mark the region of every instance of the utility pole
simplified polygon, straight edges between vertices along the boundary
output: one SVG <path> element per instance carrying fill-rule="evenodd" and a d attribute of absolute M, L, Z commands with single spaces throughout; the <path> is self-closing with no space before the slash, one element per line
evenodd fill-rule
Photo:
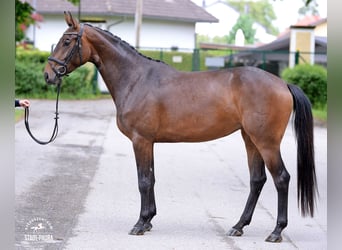
<path fill-rule="evenodd" d="M 135 21 L 135 36 L 136 34 L 135 41 L 135 47 L 138 48 L 140 47 L 140 33 L 142 21 L 142 16 L 143 4 L 143 0 L 136 0 L 136 4 Z"/>
<path fill-rule="evenodd" d="M 81 0 L 79 0 L 78 9 L 78 21 L 81 22 Z"/>

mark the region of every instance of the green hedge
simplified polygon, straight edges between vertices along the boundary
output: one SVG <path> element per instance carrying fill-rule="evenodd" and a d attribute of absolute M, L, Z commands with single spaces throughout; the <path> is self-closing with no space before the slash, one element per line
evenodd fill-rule
<path fill-rule="evenodd" d="M 286 82 L 294 84 L 298 86 L 303 90 L 310 100 L 314 108 L 315 107 L 321 107 L 327 104 L 327 71 L 324 67 L 319 65 L 300 64 L 292 68 L 287 68 L 282 71 L 281 76 Z"/>
<path fill-rule="evenodd" d="M 44 78 L 44 68 L 47 62 L 47 59 L 50 53 L 36 50 L 24 50 L 19 48 L 16 52 L 15 69 L 15 94 L 17 97 L 34 98 L 55 98 L 56 90 L 55 86 L 46 84 Z M 69 76 L 64 76 L 61 89 L 61 98 L 83 98 L 87 96 L 95 95 L 99 93 L 96 82 L 94 80 L 95 67 L 90 63 L 84 65 L 72 72 Z"/>

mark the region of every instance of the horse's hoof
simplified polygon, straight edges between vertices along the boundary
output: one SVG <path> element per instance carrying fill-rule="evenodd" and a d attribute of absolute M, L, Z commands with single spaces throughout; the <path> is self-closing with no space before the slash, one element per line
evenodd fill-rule
<path fill-rule="evenodd" d="M 242 229 L 240 230 L 233 228 L 232 228 L 228 231 L 227 235 L 230 236 L 241 236 L 243 235 L 243 231 Z"/>
<path fill-rule="evenodd" d="M 144 230 L 146 231 L 150 231 L 152 228 L 152 224 L 149 222 L 148 222 L 144 224 Z"/>
<path fill-rule="evenodd" d="M 282 239 L 281 235 L 278 235 L 273 233 L 267 237 L 265 241 L 267 242 L 278 243 L 282 241 Z"/>
<path fill-rule="evenodd" d="M 137 225 L 133 227 L 129 233 L 131 235 L 145 235 L 143 234 L 147 231 L 150 231 L 152 228 L 152 224 L 149 222 L 146 223 L 142 226 Z"/>
<path fill-rule="evenodd" d="M 135 226 L 136 227 L 133 227 L 129 233 L 131 235 L 144 235 L 145 231 L 143 227 L 139 227 Z"/>

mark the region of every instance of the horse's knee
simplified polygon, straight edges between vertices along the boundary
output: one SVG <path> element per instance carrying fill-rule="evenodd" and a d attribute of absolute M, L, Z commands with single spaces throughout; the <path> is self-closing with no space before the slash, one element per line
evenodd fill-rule
<path fill-rule="evenodd" d="M 152 182 L 151 178 L 147 177 L 141 177 L 140 179 L 139 177 L 138 183 L 139 191 L 143 193 L 148 192 L 149 192 L 153 185 L 153 180 Z"/>
<path fill-rule="evenodd" d="M 259 178 L 252 178 L 250 181 L 250 183 L 251 191 L 257 193 L 258 195 L 261 191 L 267 179 L 266 175 Z"/>

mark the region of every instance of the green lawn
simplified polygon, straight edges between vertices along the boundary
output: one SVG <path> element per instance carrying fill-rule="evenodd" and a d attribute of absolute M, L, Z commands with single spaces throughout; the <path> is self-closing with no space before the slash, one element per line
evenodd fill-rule
<path fill-rule="evenodd" d="M 327 123 L 327 108 L 325 107 L 321 109 L 313 109 L 313 115 L 316 121 L 317 121 L 322 124 L 326 125 Z"/>
<path fill-rule="evenodd" d="M 20 108 L 16 108 L 15 111 L 15 122 L 17 122 L 22 119 L 24 118 L 24 109 Z"/>

